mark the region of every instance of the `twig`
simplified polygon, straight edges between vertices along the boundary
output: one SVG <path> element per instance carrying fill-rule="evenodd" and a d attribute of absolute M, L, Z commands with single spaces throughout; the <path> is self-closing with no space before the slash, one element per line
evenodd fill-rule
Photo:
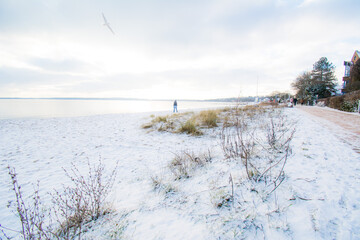
<path fill-rule="evenodd" d="M 19 231 L 15 230 L 5 227 L 0 224 L 0 228 L 2 228 L 6 230 L 18 233 L 22 233 Z"/>
<path fill-rule="evenodd" d="M 231 173 L 230 174 L 229 179 L 229 183 L 231 183 L 232 195 L 231 193 L 232 203 L 234 206 L 234 184 L 233 179 Z"/>

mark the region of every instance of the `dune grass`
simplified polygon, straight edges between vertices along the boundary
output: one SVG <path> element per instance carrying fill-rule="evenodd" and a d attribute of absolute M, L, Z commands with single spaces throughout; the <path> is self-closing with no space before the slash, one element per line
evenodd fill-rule
<path fill-rule="evenodd" d="M 181 124 L 180 128 L 178 130 L 179 133 L 186 133 L 195 136 L 199 136 L 203 134 L 197 127 L 197 125 L 194 118 L 192 118 L 188 120 L 183 124 Z"/>
<path fill-rule="evenodd" d="M 219 111 L 215 110 L 205 110 L 207 111 L 202 111 L 198 114 L 198 118 L 200 119 L 202 125 L 204 125 L 209 128 L 217 127 L 218 125 L 217 126 L 218 119 L 218 115 Z"/>

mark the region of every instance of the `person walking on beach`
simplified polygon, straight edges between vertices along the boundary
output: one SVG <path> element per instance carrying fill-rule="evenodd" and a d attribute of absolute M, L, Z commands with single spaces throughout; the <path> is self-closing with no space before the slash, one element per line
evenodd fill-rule
<path fill-rule="evenodd" d="M 173 112 L 178 112 L 177 107 L 177 102 L 175 99 L 173 106 Z"/>

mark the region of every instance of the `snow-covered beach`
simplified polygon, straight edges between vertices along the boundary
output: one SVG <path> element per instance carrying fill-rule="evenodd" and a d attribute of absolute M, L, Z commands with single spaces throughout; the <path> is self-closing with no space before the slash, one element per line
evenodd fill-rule
<path fill-rule="evenodd" d="M 23 193 L 27 196 L 33 192 L 33 184 L 40 180 L 40 194 L 45 202 L 50 201 L 47 193 L 59 188 L 68 181 L 62 168 L 69 169 L 74 162 L 80 169 L 85 169 L 88 161 L 96 163 L 100 158 L 108 169 L 113 169 L 118 161 L 118 171 L 116 180 L 109 198 L 115 213 L 103 216 L 82 236 L 88 239 L 282 239 L 360 239 L 360 154 L 355 151 L 352 146 L 337 136 L 346 130 L 332 131 L 339 126 L 332 125 L 332 129 L 327 127 L 318 119 L 296 108 L 283 109 L 289 119 L 297 121 L 296 132 L 291 143 L 292 151 L 285 167 L 286 179 L 266 201 L 260 196 L 254 197 L 249 184 L 245 181 L 241 167 L 232 161 L 225 161 L 219 140 L 219 128 L 208 129 L 202 137 L 145 130 L 141 126 L 152 120 L 150 115 L 159 116 L 169 114 L 164 112 L 104 115 L 83 117 L 38 119 L 40 118 L 0 120 L 0 157 L 1 161 L 0 214 L 0 224 L 11 229 L 19 229 L 18 219 L 7 207 L 8 201 L 14 199 L 7 168 L 8 164 L 16 168 Z M 212 161 L 194 172 L 191 178 L 171 182 L 174 191 L 170 194 L 154 189 L 152 178 L 157 175 L 167 180 L 169 164 L 177 153 L 184 151 L 199 153 L 207 152 L 211 151 Z M 232 206 L 220 208 L 214 205 L 214 199 L 224 191 L 232 191 L 228 181 L 230 173 L 236 189 L 245 190 L 240 194 L 245 202 L 237 207 Z"/>

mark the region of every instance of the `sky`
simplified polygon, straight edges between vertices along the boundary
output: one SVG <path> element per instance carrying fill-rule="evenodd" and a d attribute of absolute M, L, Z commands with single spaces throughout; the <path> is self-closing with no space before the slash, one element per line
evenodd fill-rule
<path fill-rule="evenodd" d="M 360 50 L 360 0 L 354 0 L 207 0 L 104 0 L 100 1 L 90 0 L 0 0 L 0 97 L 105 97 L 161 99 L 207 99 L 246 96 L 267 95 L 275 91 L 292 91 L 291 84 L 302 72 L 311 70 L 314 63 L 322 57 L 327 57 L 336 67 L 336 75 L 340 85 L 344 74 L 343 61 L 351 58 L 355 50 Z M 104 15 L 115 35 L 105 26 L 102 14 Z"/>

